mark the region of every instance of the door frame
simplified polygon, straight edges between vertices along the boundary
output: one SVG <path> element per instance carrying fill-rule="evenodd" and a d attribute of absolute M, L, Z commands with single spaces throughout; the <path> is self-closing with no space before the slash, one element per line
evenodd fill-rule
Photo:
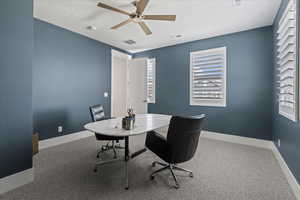
<path fill-rule="evenodd" d="M 132 56 L 128 54 L 124 53 L 120 51 L 114 50 L 116 49 L 111 49 L 111 96 L 110 94 L 111 98 L 111 115 L 110 113 L 111 117 L 113 113 L 113 99 L 114 101 L 113 89 L 114 85 L 113 80 L 113 76 L 114 64 L 113 66 L 114 57 L 117 57 L 122 58 L 127 60 L 127 64 L 126 64 L 127 66 L 126 67 L 128 68 L 128 61 L 132 59 Z"/>

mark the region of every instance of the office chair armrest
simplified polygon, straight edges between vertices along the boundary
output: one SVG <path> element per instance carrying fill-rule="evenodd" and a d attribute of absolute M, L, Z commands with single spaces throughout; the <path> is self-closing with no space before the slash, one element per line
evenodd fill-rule
<path fill-rule="evenodd" d="M 163 159 L 165 159 L 168 155 L 168 144 L 166 138 L 161 135 L 158 133 L 154 131 L 151 131 L 147 133 L 146 142 L 146 147 L 154 153 L 156 154 Z"/>

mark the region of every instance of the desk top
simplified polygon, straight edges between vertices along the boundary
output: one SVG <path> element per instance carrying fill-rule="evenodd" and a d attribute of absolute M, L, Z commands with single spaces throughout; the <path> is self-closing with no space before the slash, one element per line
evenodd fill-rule
<path fill-rule="evenodd" d="M 91 123 L 85 125 L 84 128 L 92 132 L 103 135 L 110 136 L 132 136 L 137 135 L 160 128 L 168 126 L 171 118 L 172 117 L 168 115 L 154 114 L 137 114 L 136 116 L 134 129 L 130 130 L 126 130 L 122 129 L 122 118 L 117 118 L 105 120 L 100 121 Z"/>

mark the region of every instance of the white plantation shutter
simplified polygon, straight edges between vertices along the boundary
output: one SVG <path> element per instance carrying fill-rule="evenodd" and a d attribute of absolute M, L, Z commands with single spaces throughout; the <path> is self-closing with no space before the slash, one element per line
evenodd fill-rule
<path fill-rule="evenodd" d="M 294 121 L 297 121 L 298 115 L 298 82 L 297 55 L 297 27 L 296 0 L 290 0 L 290 1 L 285 10 L 279 22 L 277 33 L 277 53 L 278 75 L 278 89 L 279 109 L 279 113 L 284 116 Z"/>
<path fill-rule="evenodd" d="M 219 48 L 193 52 L 190 53 L 190 105 L 209 106 L 217 106 L 226 107 L 226 47 L 221 47 L 223 48 Z"/>
<path fill-rule="evenodd" d="M 147 62 L 146 79 L 147 97 L 147 102 L 150 103 L 155 103 L 155 78 L 156 62 L 155 58 L 151 59 L 148 59 Z"/>

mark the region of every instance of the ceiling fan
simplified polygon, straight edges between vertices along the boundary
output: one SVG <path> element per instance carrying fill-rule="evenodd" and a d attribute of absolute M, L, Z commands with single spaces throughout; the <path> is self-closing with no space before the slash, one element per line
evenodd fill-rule
<path fill-rule="evenodd" d="M 126 20 L 110 28 L 114 30 L 126 25 L 131 22 L 137 23 L 139 25 L 146 35 L 149 35 L 153 33 L 151 31 L 144 21 L 145 20 L 154 20 L 171 21 L 175 21 L 176 19 L 176 15 L 144 15 L 143 13 L 149 2 L 149 0 L 140 0 L 133 2 L 133 4 L 136 8 L 136 12 L 132 13 L 127 12 L 117 8 L 104 4 L 100 2 L 97 6 L 103 8 L 123 14 L 129 16 L 129 19 Z"/>

